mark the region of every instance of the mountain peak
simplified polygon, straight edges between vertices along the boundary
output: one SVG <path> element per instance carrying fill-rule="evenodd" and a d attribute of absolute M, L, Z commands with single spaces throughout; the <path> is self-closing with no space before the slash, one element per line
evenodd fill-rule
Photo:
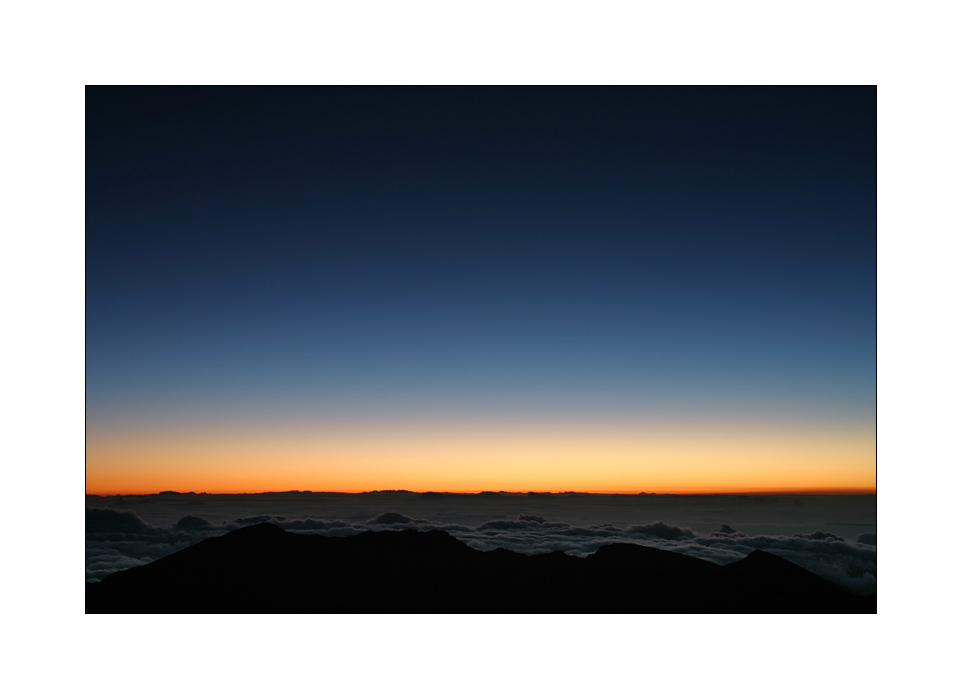
<path fill-rule="evenodd" d="M 255 539 L 276 538 L 286 533 L 283 529 L 275 524 L 268 522 L 263 522 L 246 526 L 229 533 L 224 536 L 229 536 L 235 539 Z"/>
<path fill-rule="evenodd" d="M 766 568 L 799 569 L 808 573 L 810 572 L 788 560 L 770 552 L 760 549 L 755 549 L 742 559 L 730 565 L 735 565 L 739 567 Z"/>
<path fill-rule="evenodd" d="M 863 602 L 816 576 L 768 552 L 756 551 L 737 563 L 722 566 L 674 552 L 628 544 L 614 545 L 584 559 L 559 552 L 532 557 L 503 550 L 483 554 L 444 531 L 371 531 L 348 537 L 295 534 L 266 521 L 206 540 L 151 563 L 112 574 L 86 588 L 87 612 L 160 613 L 539 613 L 874 612 L 874 598 Z"/>

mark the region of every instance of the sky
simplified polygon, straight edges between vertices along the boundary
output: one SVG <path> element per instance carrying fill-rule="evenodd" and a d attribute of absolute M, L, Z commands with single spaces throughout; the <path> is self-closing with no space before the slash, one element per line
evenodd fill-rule
<path fill-rule="evenodd" d="M 314 490 L 677 492 L 876 492 L 876 89 L 869 88 L 86 88 L 86 492 L 101 495 L 191 491 L 215 493 Z"/>

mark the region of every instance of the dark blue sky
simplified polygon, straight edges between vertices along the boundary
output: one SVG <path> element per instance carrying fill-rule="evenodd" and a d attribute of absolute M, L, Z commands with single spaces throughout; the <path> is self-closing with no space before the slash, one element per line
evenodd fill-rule
<path fill-rule="evenodd" d="M 307 89 L 87 88 L 87 417 L 105 430 L 132 421 L 203 419 L 355 420 L 424 417 L 633 420 L 646 416 L 840 421 L 874 425 L 876 362 L 876 89 L 868 88 Z"/>

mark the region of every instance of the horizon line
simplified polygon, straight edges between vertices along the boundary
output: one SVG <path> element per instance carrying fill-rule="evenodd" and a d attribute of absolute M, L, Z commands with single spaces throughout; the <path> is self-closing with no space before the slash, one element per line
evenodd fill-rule
<path fill-rule="evenodd" d="M 768 489 L 731 491 L 691 490 L 646 491 L 636 490 L 572 491 L 515 491 L 469 490 L 419 491 L 404 489 L 393 489 L 353 491 L 299 490 L 242 492 L 218 491 L 181 491 L 169 490 L 154 492 L 132 493 L 98 493 L 86 492 L 84 496 L 107 497 L 139 497 L 155 495 L 242 495 L 303 494 L 356 495 L 388 493 L 396 493 L 454 495 L 645 495 L 663 496 L 674 495 L 690 496 L 695 495 L 860 495 L 877 495 L 877 488 L 803 488 L 799 489 Z"/>

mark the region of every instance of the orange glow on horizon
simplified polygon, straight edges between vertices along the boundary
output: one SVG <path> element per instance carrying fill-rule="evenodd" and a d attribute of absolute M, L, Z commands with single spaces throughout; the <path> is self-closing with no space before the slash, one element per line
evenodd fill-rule
<path fill-rule="evenodd" d="M 592 430 L 380 430 L 364 432 L 309 430 L 210 429 L 190 431 L 88 432 L 86 450 L 86 491 L 90 494 L 146 494 L 164 491 L 220 493 L 254 493 L 298 490 L 353 493 L 376 490 L 406 490 L 416 492 L 558 492 L 691 494 L 698 493 L 876 493 L 876 446 L 874 426 L 870 429 L 775 430 L 724 429 Z"/>
<path fill-rule="evenodd" d="M 857 488 L 825 489 L 798 488 L 747 490 L 728 490 L 710 489 L 674 490 L 661 492 L 632 490 L 602 491 L 468 491 L 452 490 L 414 491 L 406 489 L 398 489 L 417 494 L 428 492 L 467 495 L 494 492 L 510 495 L 525 495 L 530 492 L 545 493 L 555 495 L 574 494 L 585 495 L 637 495 L 641 494 L 652 495 L 877 495 L 876 488 Z M 298 490 L 297 489 L 256 491 L 213 491 L 179 490 L 175 488 L 165 488 L 161 490 L 138 492 L 116 491 L 93 492 L 88 490 L 85 494 L 102 497 L 156 495 L 165 491 L 170 491 L 185 494 L 191 493 L 213 495 L 251 495 L 285 493 L 294 491 L 308 493 L 350 495 L 358 495 L 376 491 Z"/>

